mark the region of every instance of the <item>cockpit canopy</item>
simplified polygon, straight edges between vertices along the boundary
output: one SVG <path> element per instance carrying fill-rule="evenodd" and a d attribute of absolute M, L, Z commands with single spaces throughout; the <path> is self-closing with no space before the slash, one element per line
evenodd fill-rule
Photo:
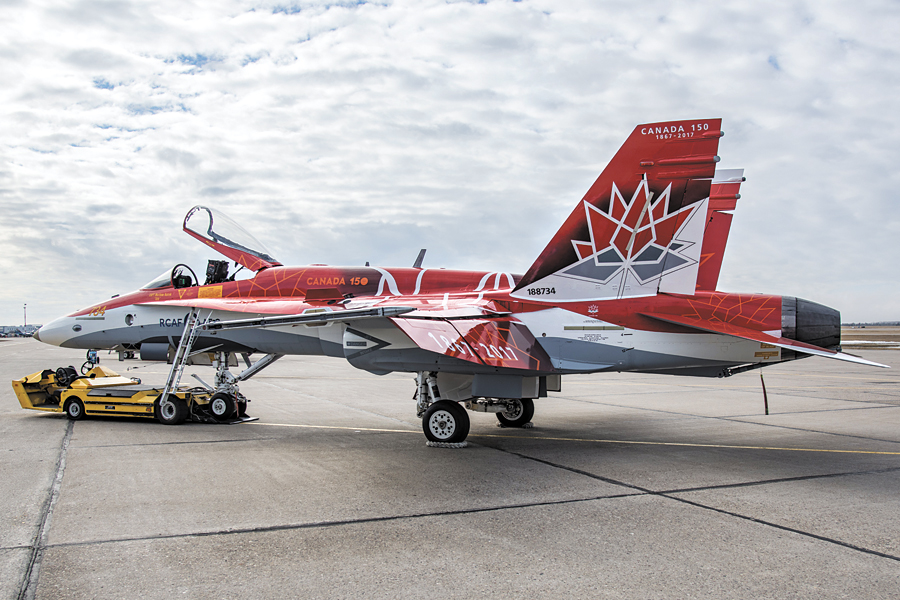
<path fill-rule="evenodd" d="M 184 220 L 183 227 L 184 231 L 238 264 L 255 272 L 268 267 L 281 266 L 281 263 L 274 259 L 260 242 L 229 217 L 217 210 L 199 205 L 190 209 Z M 234 280 L 234 274 L 228 277 L 228 265 L 226 261 L 210 260 L 207 269 L 205 283 L 202 283 L 190 267 L 184 264 L 179 264 L 167 271 L 140 288 L 146 290 L 160 289 L 169 287 L 180 288 L 218 283 Z"/>
<path fill-rule="evenodd" d="M 198 205 L 192 208 L 185 217 L 183 227 L 184 231 L 239 264 L 253 271 L 275 266 L 281 266 L 280 262 L 273 258 L 261 243 L 233 220 L 218 210 Z"/>

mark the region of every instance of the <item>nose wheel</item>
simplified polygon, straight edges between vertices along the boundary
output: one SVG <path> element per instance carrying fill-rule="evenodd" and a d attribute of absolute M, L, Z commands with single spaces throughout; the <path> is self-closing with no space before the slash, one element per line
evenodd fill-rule
<path fill-rule="evenodd" d="M 215 394 L 210 398 L 209 407 L 209 411 L 216 420 L 221 421 L 225 421 L 234 417 L 237 411 L 237 404 L 233 396 L 229 394 L 220 392 Z"/>

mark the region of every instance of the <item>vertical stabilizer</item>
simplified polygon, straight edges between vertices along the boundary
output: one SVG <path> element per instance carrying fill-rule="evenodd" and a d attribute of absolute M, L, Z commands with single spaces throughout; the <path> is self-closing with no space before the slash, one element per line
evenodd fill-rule
<path fill-rule="evenodd" d="M 638 125 L 520 282 L 513 294 L 518 297 L 559 302 L 597 300 L 654 295 L 660 292 L 692 294 L 696 288 L 712 180 L 715 173 L 721 119 L 679 121 Z"/>

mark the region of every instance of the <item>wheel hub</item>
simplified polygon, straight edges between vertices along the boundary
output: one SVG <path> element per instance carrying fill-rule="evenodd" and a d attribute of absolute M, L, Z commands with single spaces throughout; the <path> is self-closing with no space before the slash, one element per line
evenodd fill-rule
<path fill-rule="evenodd" d="M 217 398 L 210 404 L 212 413 L 217 416 L 223 416 L 227 408 L 225 401 L 221 398 Z"/>
<path fill-rule="evenodd" d="M 447 439 L 452 436 L 456 429 L 456 422 L 452 415 L 448 412 L 443 410 L 438 410 L 429 418 L 429 428 L 435 437 L 442 439 Z"/>
<path fill-rule="evenodd" d="M 507 419 L 511 420 L 515 420 L 519 418 L 523 413 L 523 406 L 520 400 L 512 403 L 508 404 L 506 409 L 500 413 Z"/>

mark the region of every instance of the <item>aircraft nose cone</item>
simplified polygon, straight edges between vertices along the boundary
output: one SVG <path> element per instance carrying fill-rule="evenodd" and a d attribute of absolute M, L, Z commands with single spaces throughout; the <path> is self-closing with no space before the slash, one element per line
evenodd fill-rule
<path fill-rule="evenodd" d="M 61 346 L 77 335 L 81 328 L 79 325 L 73 325 L 74 319 L 67 317 L 62 317 L 52 321 L 40 328 L 39 332 L 36 332 L 33 337 L 43 343 L 57 346 Z"/>
<path fill-rule="evenodd" d="M 33 333 L 33 338 L 41 342 L 39 332 L 40 334 L 40 328 Z"/>

